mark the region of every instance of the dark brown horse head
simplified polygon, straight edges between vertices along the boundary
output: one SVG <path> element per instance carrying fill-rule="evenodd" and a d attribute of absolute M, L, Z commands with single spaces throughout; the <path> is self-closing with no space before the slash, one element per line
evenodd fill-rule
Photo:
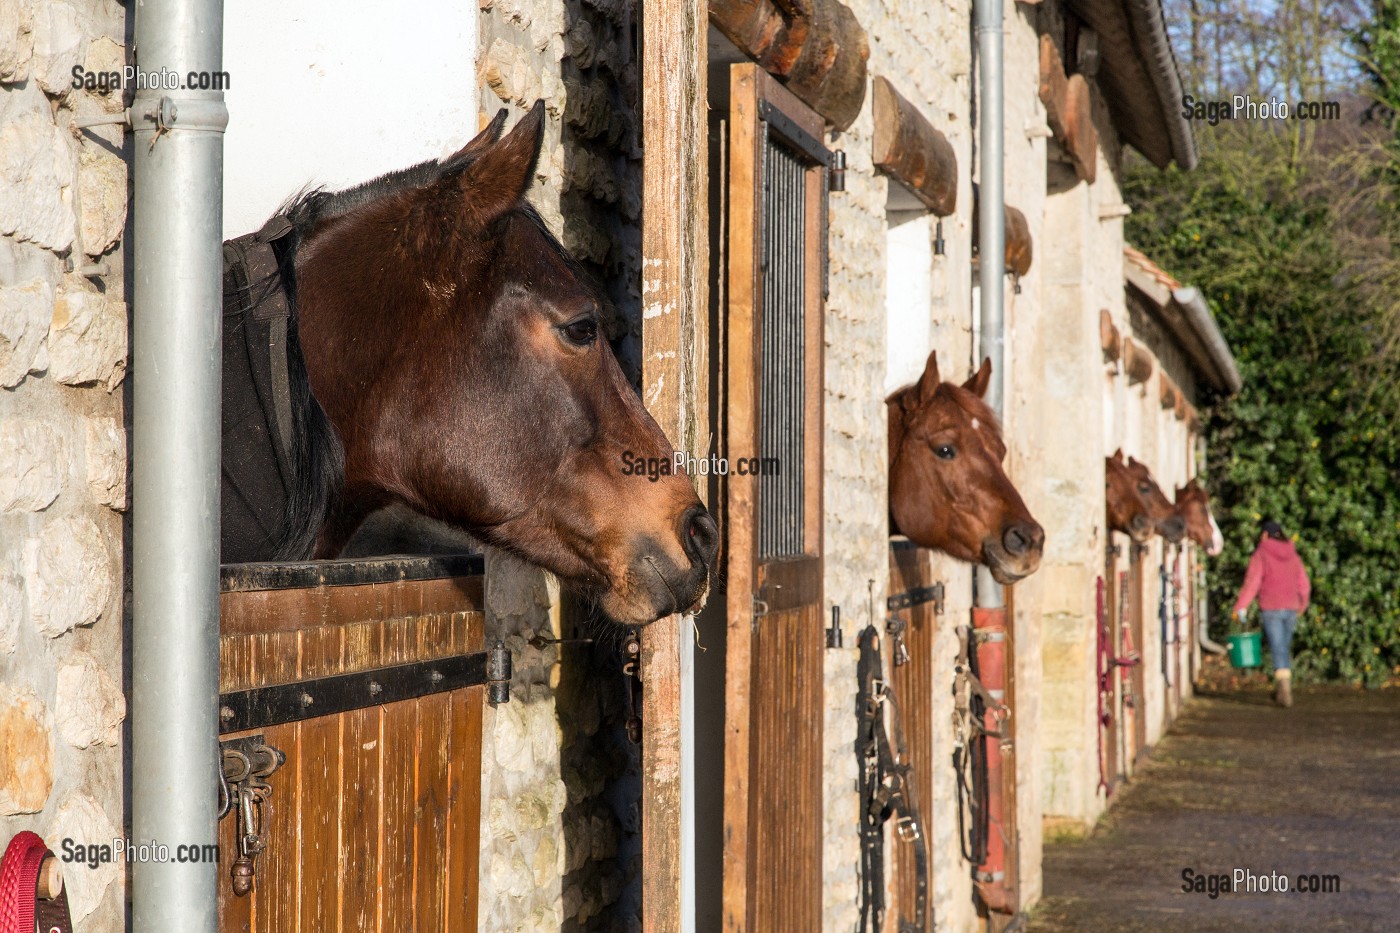
<path fill-rule="evenodd" d="M 355 190 L 326 196 L 293 216 L 301 233 L 295 261 L 299 337 L 311 388 L 344 447 L 344 487 L 317 544 L 320 556 L 335 555 L 370 509 L 398 501 L 538 564 L 594 600 L 607 615 L 624 624 L 642 624 L 703 603 L 718 542 L 717 528 L 682 471 L 637 475 L 627 468 L 635 460 L 670 463 L 674 450 L 629 383 L 601 332 L 599 296 L 523 196 L 533 180 L 544 129 L 544 107 L 540 102 L 502 139 L 505 111 L 462 151 L 438 163 L 426 163 Z"/>
<path fill-rule="evenodd" d="M 1152 536 L 1155 526 L 1149 507 L 1124 458 L 1123 452 L 1120 448 L 1113 456 L 1106 458 L 1106 506 L 1108 525 L 1111 531 L 1126 533 L 1134 542 L 1145 542 Z"/>
<path fill-rule="evenodd" d="M 1175 510 L 1185 523 L 1187 537 L 1205 549 L 1208 555 L 1217 556 L 1223 548 L 1223 536 L 1210 510 L 1207 492 L 1197 479 L 1193 479 L 1183 487 L 1178 487 L 1175 491 Z"/>
<path fill-rule="evenodd" d="M 1179 543 L 1184 536 L 1186 528 L 1184 520 L 1178 515 L 1174 506 L 1166 497 L 1147 466 L 1134 458 L 1129 457 L 1127 464 L 1128 473 L 1132 476 L 1137 491 L 1147 506 L 1149 516 L 1153 523 L 1154 530 L 1170 543 Z"/>
<path fill-rule="evenodd" d="M 938 549 L 964 561 L 985 564 L 999 583 L 1012 584 L 1036 571 L 1040 562 L 1045 535 L 1002 468 L 1006 450 L 994 412 L 982 401 L 991 375 L 990 360 L 961 386 L 940 381 L 935 352 L 931 353 L 920 381 L 895 392 L 887 400 L 889 420 L 890 506 L 892 530 L 905 535 L 920 546 Z"/>

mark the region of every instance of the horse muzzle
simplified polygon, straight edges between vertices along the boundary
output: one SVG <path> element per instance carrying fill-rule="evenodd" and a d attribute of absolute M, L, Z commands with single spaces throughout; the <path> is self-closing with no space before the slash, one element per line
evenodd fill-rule
<path fill-rule="evenodd" d="M 1185 521 L 1178 515 L 1172 515 L 1159 523 L 1157 527 L 1158 531 L 1169 543 L 1176 544 L 1182 540 L 1187 530 Z"/>
<path fill-rule="evenodd" d="M 628 569 L 626 586 L 606 593 L 601 601 L 603 610 L 621 624 L 640 626 L 678 612 L 693 613 L 703 607 L 709 588 L 709 579 L 719 547 L 719 532 L 715 521 L 703 507 L 696 505 L 682 515 L 678 529 L 679 544 L 685 560 L 677 560 L 672 548 L 661 547 L 654 539 L 643 539 Z"/>
<path fill-rule="evenodd" d="M 1011 585 L 1035 572 L 1038 568 L 1042 557 L 1044 542 L 1044 532 L 1042 527 L 1034 521 L 1017 520 L 1005 525 L 999 538 L 987 538 L 983 544 L 983 561 L 996 581 L 1003 585 Z"/>

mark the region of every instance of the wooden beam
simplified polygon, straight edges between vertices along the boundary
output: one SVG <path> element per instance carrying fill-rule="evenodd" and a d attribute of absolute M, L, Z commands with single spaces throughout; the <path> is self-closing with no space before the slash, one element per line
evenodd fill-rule
<path fill-rule="evenodd" d="M 929 210 L 940 216 L 948 216 L 955 212 L 958 186 L 956 153 L 946 137 L 927 120 L 918 108 L 901 95 L 887 79 L 880 75 L 873 81 L 873 106 L 874 132 L 872 148 L 874 164 L 900 183 Z"/>
<path fill-rule="evenodd" d="M 846 130 L 859 114 L 865 99 L 866 65 L 869 55 L 868 36 L 850 9 L 838 0 L 708 0 L 710 21 L 734 44 L 839 130 Z"/>
<path fill-rule="evenodd" d="M 1073 165 L 1079 179 L 1092 184 L 1096 178 L 1098 139 L 1092 116 L 1092 101 L 1089 84 L 1081 74 L 1067 75 L 1057 47 L 1050 35 L 1042 35 L 1040 41 L 1040 73 L 1039 96 L 1047 111 L 1047 122 Z"/>
<path fill-rule="evenodd" d="M 1159 391 L 1161 407 L 1165 410 L 1174 410 L 1177 406 L 1180 397 L 1179 391 L 1171 379 L 1164 372 L 1160 380 L 1160 387 Z"/>
<path fill-rule="evenodd" d="M 1124 339 L 1123 350 L 1124 369 L 1128 375 L 1130 386 L 1146 382 L 1151 376 L 1154 369 L 1153 358 L 1149 352 L 1130 337 Z"/>
<path fill-rule="evenodd" d="M 1024 214 L 1014 207 L 1005 206 L 1005 265 L 1008 272 L 1020 277 L 1024 276 L 1031 268 L 1033 256 L 1033 244 L 1028 222 Z"/>
<path fill-rule="evenodd" d="M 1115 361 L 1120 358 L 1122 350 L 1122 340 L 1119 330 L 1113 321 L 1111 313 L 1108 309 L 1101 309 L 1099 327 L 1100 331 L 1101 345 L 1105 361 Z"/>
<path fill-rule="evenodd" d="M 1006 272 L 1020 277 L 1025 275 L 1031 267 L 1033 258 L 1033 244 L 1028 222 L 1024 214 L 1015 208 L 1008 205 L 1004 207 L 1005 241 L 1005 251 L 1004 260 Z M 971 238 L 974 245 L 978 242 L 979 195 L 978 187 L 974 187 Z"/>
<path fill-rule="evenodd" d="M 643 204 L 671 207 L 644 211 L 642 222 L 642 395 L 645 406 L 676 447 L 697 451 L 696 434 L 708 420 L 707 395 L 695 383 L 708 370 L 705 341 L 708 293 L 706 10 L 704 0 L 642 0 L 640 15 L 643 23 L 642 78 Z M 642 826 L 642 929 L 647 933 L 679 933 L 682 929 L 686 841 L 683 837 L 684 782 L 682 681 L 688 676 L 690 622 L 674 615 L 643 629 L 641 667 L 643 732 L 641 778 Z"/>

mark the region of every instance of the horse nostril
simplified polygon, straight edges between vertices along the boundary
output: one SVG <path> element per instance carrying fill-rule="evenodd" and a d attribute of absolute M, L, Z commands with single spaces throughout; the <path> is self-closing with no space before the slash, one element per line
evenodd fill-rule
<path fill-rule="evenodd" d="M 715 521 L 703 507 L 696 507 L 687 513 L 682 524 L 682 542 L 688 556 L 694 561 L 708 567 L 713 561 L 718 549 L 719 541 L 719 533 Z"/>
<path fill-rule="evenodd" d="M 1024 522 L 1016 522 L 1008 527 L 1004 532 L 1002 542 L 1006 551 L 1013 556 L 1022 556 L 1029 550 L 1039 548 L 1043 539 L 1043 531 L 1036 525 Z"/>
<path fill-rule="evenodd" d="M 1150 529 L 1151 525 L 1149 519 L 1145 516 L 1140 514 L 1134 516 L 1129 524 L 1134 531 L 1142 532 Z"/>

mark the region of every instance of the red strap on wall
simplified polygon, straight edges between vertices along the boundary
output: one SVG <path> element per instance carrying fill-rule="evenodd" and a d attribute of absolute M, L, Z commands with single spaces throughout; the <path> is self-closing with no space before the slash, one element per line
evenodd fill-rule
<path fill-rule="evenodd" d="M 60 889 L 53 898 L 41 898 L 38 889 L 40 876 L 45 860 L 53 855 L 40 837 L 33 832 L 23 831 L 11 840 L 0 863 L 0 933 L 34 933 L 36 926 L 40 933 L 72 933 L 72 923 L 65 890 Z"/>

